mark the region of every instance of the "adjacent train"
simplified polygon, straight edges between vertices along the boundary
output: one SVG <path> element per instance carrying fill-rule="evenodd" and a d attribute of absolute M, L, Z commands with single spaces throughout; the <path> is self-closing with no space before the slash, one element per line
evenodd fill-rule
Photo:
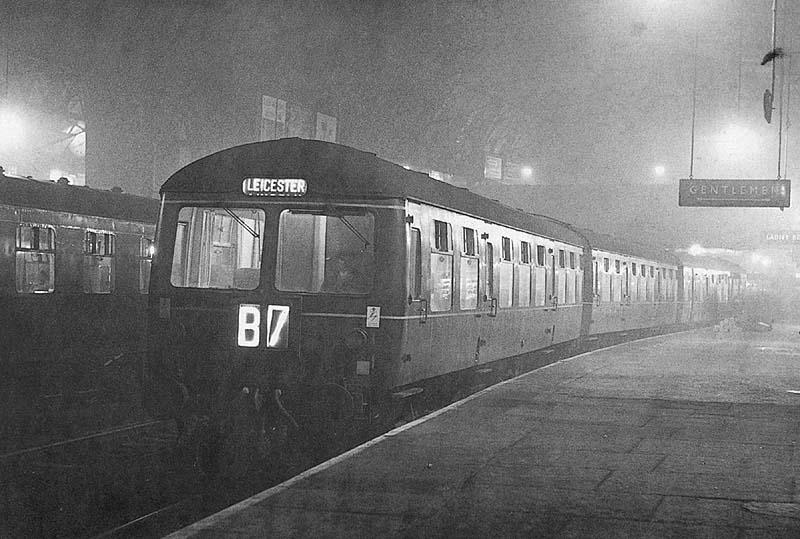
<path fill-rule="evenodd" d="M 694 267 L 667 251 L 629 243 L 569 225 L 558 220 L 517 210 L 349 147 L 313 140 L 284 139 L 238 146 L 207 156 L 177 171 L 164 183 L 149 297 L 149 403 L 157 413 L 174 415 L 186 432 L 228 434 L 240 431 L 263 452 L 281 451 L 294 431 L 335 433 L 342 423 L 373 418 L 394 399 L 418 393 L 429 383 L 470 372 L 507 368 L 508 362 L 559 343 L 576 342 L 601 334 L 693 323 L 707 323 L 725 315 L 733 298 L 740 294 L 746 276 L 730 268 Z"/>
<path fill-rule="evenodd" d="M 145 331 L 145 313 L 154 235 L 159 206 L 158 200 L 70 185 L 66 181 L 48 182 L 2 174 L 0 180 L 0 293 L 4 307 L 0 310 L 0 402 L 7 415 L 3 426 L 19 437 L 25 429 L 42 429 L 43 408 L 60 409 L 83 395 L 138 393 Z"/>

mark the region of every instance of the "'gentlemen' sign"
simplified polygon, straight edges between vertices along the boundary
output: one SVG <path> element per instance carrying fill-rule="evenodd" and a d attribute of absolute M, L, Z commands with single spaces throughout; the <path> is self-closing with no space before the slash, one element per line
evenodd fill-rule
<path fill-rule="evenodd" d="M 774 207 L 785 208 L 790 206 L 790 180 L 733 180 L 711 179 L 681 179 L 679 189 L 679 206 L 730 207 Z"/>

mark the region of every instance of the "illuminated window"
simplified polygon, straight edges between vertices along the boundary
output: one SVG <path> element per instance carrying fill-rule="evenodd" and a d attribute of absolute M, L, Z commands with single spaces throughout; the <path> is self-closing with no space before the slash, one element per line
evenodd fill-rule
<path fill-rule="evenodd" d="M 145 237 L 141 237 L 140 242 L 139 267 L 139 290 L 143 295 L 148 293 L 151 268 L 154 251 L 154 244 L 153 240 Z"/>
<path fill-rule="evenodd" d="M 16 232 L 16 253 L 15 257 L 16 291 L 20 293 L 50 293 L 54 291 L 55 271 L 55 232 L 53 228 L 45 225 L 20 225 Z"/>
<path fill-rule="evenodd" d="M 183 207 L 179 212 L 173 254 L 171 280 L 173 286 L 185 288 L 239 289 L 250 290 L 257 288 L 260 282 L 261 259 L 264 230 L 264 211 L 256 209 L 197 207 Z M 292 249 L 303 252 L 297 255 L 301 257 L 313 242 L 313 236 L 303 236 L 303 228 L 299 226 L 286 234 L 296 234 L 295 243 L 288 249 L 287 259 L 292 258 Z M 299 279 L 308 275 L 309 258 L 305 258 L 302 263 L 298 262 L 293 268 L 297 273 Z M 284 245 L 279 243 L 279 253 Z M 280 237 L 279 242 L 286 238 Z"/>
<path fill-rule="evenodd" d="M 86 230 L 84 237 L 83 280 L 83 291 L 88 294 L 110 294 L 114 291 L 115 249 L 115 234 L 105 231 Z"/>

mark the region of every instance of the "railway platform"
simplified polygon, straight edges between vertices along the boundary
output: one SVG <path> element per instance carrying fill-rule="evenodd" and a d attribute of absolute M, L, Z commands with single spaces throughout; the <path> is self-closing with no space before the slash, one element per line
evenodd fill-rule
<path fill-rule="evenodd" d="M 510 380 L 394 430 L 294 478 L 170 535 L 170 539 L 193 537 L 371 537 L 716 538 L 800 538 L 800 335 L 796 326 L 782 325 L 767 333 L 747 332 L 723 326 L 651 338 L 581 355 Z"/>

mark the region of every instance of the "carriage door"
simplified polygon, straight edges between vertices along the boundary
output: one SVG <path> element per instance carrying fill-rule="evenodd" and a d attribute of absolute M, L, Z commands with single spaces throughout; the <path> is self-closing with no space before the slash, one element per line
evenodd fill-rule
<path fill-rule="evenodd" d="M 476 314 L 477 328 L 477 337 L 475 343 L 475 363 L 481 363 L 495 359 L 487 348 L 492 346 L 492 339 L 498 311 L 498 302 L 495 281 L 495 244 L 485 231 L 480 233 L 480 250 L 481 270 L 479 278 L 480 286 L 479 293 L 478 310 Z"/>
<path fill-rule="evenodd" d="M 624 268 L 624 292 L 623 303 L 629 306 L 631 304 L 630 285 L 630 266 L 627 261 L 623 262 Z"/>

